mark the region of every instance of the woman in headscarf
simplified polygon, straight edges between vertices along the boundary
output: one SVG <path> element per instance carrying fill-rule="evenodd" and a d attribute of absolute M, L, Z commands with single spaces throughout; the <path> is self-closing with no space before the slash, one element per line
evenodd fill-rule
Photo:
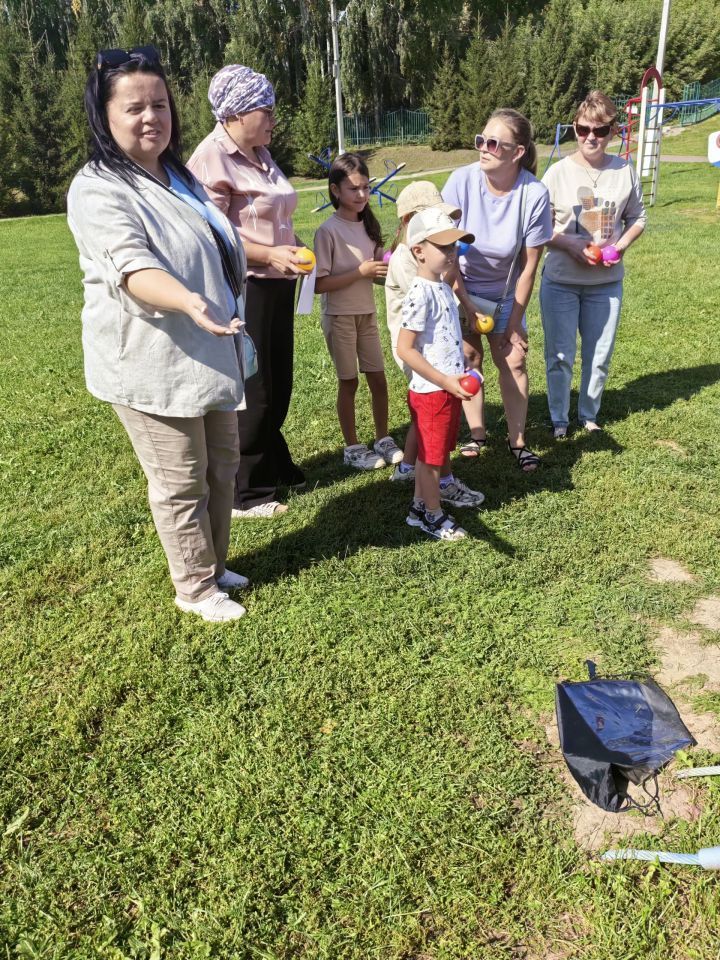
<path fill-rule="evenodd" d="M 268 148 L 276 122 L 274 89 L 266 77 L 243 65 L 226 65 L 211 80 L 208 96 L 217 124 L 211 133 L 199 144 L 187 164 L 219 208 L 239 230 L 248 260 L 247 328 L 257 347 L 259 373 L 246 383 L 246 409 L 238 413 L 241 460 L 236 478 L 233 517 L 269 517 L 286 512 L 287 506 L 279 502 L 278 489 L 304 487 L 304 474 L 294 463 L 281 431 L 288 411 L 292 389 L 294 300 L 297 275 L 304 272 L 292 220 L 298 199 L 293 188 L 273 160 Z"/>

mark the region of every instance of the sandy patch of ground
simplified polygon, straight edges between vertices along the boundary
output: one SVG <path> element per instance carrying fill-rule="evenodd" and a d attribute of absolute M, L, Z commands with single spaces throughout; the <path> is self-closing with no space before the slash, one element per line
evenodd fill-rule
<path fill-rule="evenodd" d="M 659 439 L 654 441 L 655 446 L 668 449 L 678 454 L 683 457 L 687 457 L 687 451 L 678 443 L 672 440 L 663 439 Z"/>
<path fill-rule="evenodd" d="M 689 618 L 691 622 L 699 625 L 711 630 L 716 631 L 720 631 L 720 597 L 712 596 L 714 597 L 704 598 L 699 600 Z"/>
<path fill-rule="evenodd" d="M 650 571 L 649 575 L 650 579 L 656 582 L 671 583 L 692 583 L 695 579 L 691 573 L 679 563 L 671 559 L 660 557 L 650 560 Z"/>

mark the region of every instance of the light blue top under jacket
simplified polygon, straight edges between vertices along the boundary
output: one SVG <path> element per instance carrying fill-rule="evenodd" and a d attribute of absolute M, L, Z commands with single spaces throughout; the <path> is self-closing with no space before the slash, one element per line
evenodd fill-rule
<path fill-rule="evenodd" d="M 209 411 L 245 408 L 240 337 L 217 337 L 199 328 L 186 313 L 159 310 L 130 296 L 123 281 L 129 273 L 146 268 L 163 269 L 207 300 L 217 318 L 228 323 L 234 313 L 244 319 L 244 295 L 233 312 L 216 243 L 206 219 L 185 201 L 153 179 L 139 178 L 135 189 L 110 172 L 85 166 L 74 178 L 68 194 L 68 222 L 79 250 L 85 300 L 82 316 L 82 337 L 87 388 L 97 398 L 154 414 L 179 417 L 200 417 Z M 247 260 L 233 224 L 220 214 L 228 246 L 244 290 Z M 208 199 L 201 185 L 195 184 L 194 192 L 203 202 Z"/>

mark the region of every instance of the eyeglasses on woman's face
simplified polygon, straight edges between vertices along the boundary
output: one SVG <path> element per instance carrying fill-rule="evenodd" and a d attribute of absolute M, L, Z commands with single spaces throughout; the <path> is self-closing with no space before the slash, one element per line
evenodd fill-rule
<path fill-rule="evenodd" d="M 102 71 L 106 69 L 119 67 L 134 60 L 144 60 L 150 63 L 156 64 L 160 64 L 160 56 L 158 50 L 152 45 L 147 45 L 133 48 L 129 50 L 117 49 L 110 49 L 99 51 L 97 58 L 97 67 L 98 71 Z"/>
<path fill-rule="evenodd" d="M 475 135 L 475 149 L 480 150 L 486 149 L 490 153 L 496 156 L 500 154 L 503 149 L 515 149 L 517 144 L 501 140 L 496 137 L 487 137 L 482 134 Z"/>
<path fill-rule="evenodd" d="M 574 124 L 576 135 L 580 138 L 586 138 L 592 134 L 598 139 L 602 139 L 608 136 L 611 132 L 613 123 L 606 124 L 595 127 L 588 126 L 577 122 Z"/>

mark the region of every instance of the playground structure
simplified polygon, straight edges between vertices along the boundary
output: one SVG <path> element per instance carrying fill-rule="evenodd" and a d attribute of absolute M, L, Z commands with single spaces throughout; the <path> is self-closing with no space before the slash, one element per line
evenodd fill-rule
<path fill-rule="evenodd" d="M 625 122 L 618 127 L 621 140 L 617 153 L 630 162 L 635 162 L 638 176 L 642 184 L 646 206 L 653 206 L 657 198 L 663 125 L 678 116 L 687 116 L 691 108 L 699 116 L 712 107 L 720 111 L 720 92 L 715 96 L 700 99 L 665 102 L 665 90 L 660 71 L 654 66 L 647 69 L 643 76 L 638 96 L 629 98 L 624 106 Z M 554 145 L 545 169 L 549 166 L 554 157 L 561 158 L 561 143 L 568 130 L 572 129 L 573 124 L 557 124 Z"/>
<path fill-rule="evenodd" d="M 406 166 L 405 162 L 398 165 L 390 160 L 385 160 L 386 175 L 377 183 L 377 177 L 372 177 L 369 182 L 371 186 L 370 195 L 377 197 L 380 207 L 384 199 L 395 204 L 397 195 L 397 185 L 393 184 L 386 190 L 381 189 Z M 331 147 L 327 147 L 317 155 L 308 154 L 308 158 L 319 164 L 327 173 L 331 165 Z M 318 213 L 332 205 L 330 201 L 325 194 L 319 191 L 316 196 L 319 204 L 312 209 L 311 213 Z"/>

